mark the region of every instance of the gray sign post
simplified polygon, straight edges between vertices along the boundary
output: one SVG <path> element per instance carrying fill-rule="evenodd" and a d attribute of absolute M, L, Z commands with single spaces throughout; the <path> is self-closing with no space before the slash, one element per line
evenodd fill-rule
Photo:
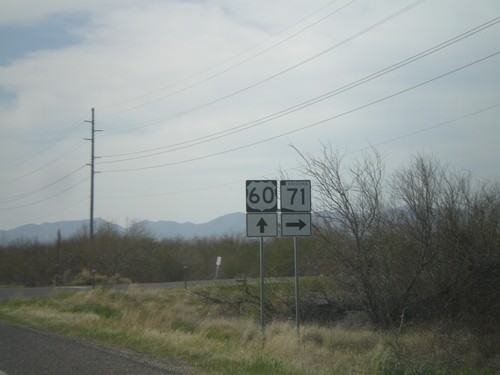
<path fill-rule="evenodd" d="M 260 321 L 263 340 L 265 336 L 264 286 L 264 255 L 263 251 L 264 243 L 264 237 L 273 237 L 277 236 L 277 180 L 246 180 L 246 214 L 247 237 L 260 237 L 260 243 L 259 249 L 260 259 Z"/>
<path fill-rule="evenodd" d="M 281 232 L 282 236 L 293 236 L 294 246 L 295 289 L 295 299 L 296 327 L 298 339 L 300 340 L 300 303 L 299 280 L 300 275 L 299 268 L 298 245 L 298 236 L 311 236 L 312 231 L 311 216 L 311 182 L 308 180 L 284 180 L 280 182 L 280 201 L 282 214 L 281 217 Z"/>

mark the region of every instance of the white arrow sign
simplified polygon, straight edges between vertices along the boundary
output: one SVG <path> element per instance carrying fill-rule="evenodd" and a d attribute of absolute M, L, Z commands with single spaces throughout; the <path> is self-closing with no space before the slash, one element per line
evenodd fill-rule
<path fill-rule="evenodd" d="M 282 236 L 311 236 L 311 213 L 282 213 L 281 218 L 281 232 Z"/>
<path fill-rule="evenodd" d="M 277 236 L 278 229 L 277 220 L 277 213 L 247 213 L 246 220 L 247 218 L 247 237 L 273 237 Z"/>

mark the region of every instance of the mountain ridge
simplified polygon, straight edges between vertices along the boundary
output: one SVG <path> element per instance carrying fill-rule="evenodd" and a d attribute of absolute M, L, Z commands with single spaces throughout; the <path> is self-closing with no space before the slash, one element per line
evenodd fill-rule
<path fill-rule="evenodd" d="M 245 213 L 236 212 L 217 217 L 207 222 L 198 224 L 187 222 L 181 223 L 167 220 L 155 221 L 143 220 L 136 223 L 143 226 L 145 230 L 159 240 L 173 238 L 178 238 L 191 239 L 199 237 L 219 237 L 229 235 L 243 235 L 245 232 Z M 63 238 L 68 238 L 80 234 L 85 235 L 88 231 L 88 220 L 72 220 L 38 224 L 26 224 L 10 230 L 0 230 L 0 244 L 5 244 L 17 241 L 36 241 L 44 243 L 52 242 L 56 240 L 59 229 Z M 125 232 L 126 228 L 100 218 L 95 218 L 94 223 L 95 231 L 98 232 L 100 228 L 107 225 L 111 225 L 120 232 Z"/>

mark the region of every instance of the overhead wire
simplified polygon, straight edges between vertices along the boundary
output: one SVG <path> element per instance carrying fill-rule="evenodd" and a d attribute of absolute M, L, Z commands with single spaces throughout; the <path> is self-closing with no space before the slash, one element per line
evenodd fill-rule
<path fill-rule="evenodd" d="M 119 199 L 138 198 L 142 198 L 153 197 L 173 195 L 188 193 L 209 190 L 231 185 L 242 182 L 240 180 L 236 181 L 225 183 L 213 185 L 190 189 L 173 192 L 160 193 L 156 193 L 136 195 L 123 195 L 125 196 L 115 195 L 110 196 L 104 195 L 99 195 L 99 198 L 112 199 Z"/>
<path fill-rule="evenodd" d="M 15 195 L 8 197 L 0 197 L 0 204 L 3 204 L 19 200 L 38 193 L 49 188 L 70 177 L 77 173 L 81 170 L 87 166 L 83 165 L 71 172 L 63 176 L 48 184 L 34 190 L 27 192 Z"/>
<path fill-rule="evenodd" d="M 35 169 L 13 178 L 8 181 L 5 181 L 2 183 L 7 184 L 13 182 L 32 175 L 54 164 L 59 161 L 64 160 L 62 157 L 72 153 L 79 149 L 84 142 L 81 138 L 79 141 L 68 148 L 57 156 L 53 158 L 49 161 L 41 166 Z"/>
<path fill-rule="evenodd" d="M 340 94 L 394 71 L 463 40 L 500 22 L 500 16 L 493 19 L 471 29 L 412 56 L 382 69 L 334 90 L 328 92 L 280 111 L 240 125 L 189 140 L 168 145 L 144 150 L 125 153 L 109 155 L 102 155 L 101 158 L 110 158 L 135 155 L 145 153 L 151 153 L 147 155 L 131 157 L 124 159 L 114 160 L 99 162 L 99 164 L 107 164 L 127 161 L 156 156 L 162 154 L 184 149 L 225 137 L 269 122 Z"/>
<path fill-rule="evenodd" d="M 147 170 L 188 163 L 201 160 L 251 147 L 301 131 L 308 129 L 333 120 L 361 110 L 387 100 L 420 87 L 455 73 L 491 58 L 492 58 L 500 54 L 500 50 L 493 53 L 449 71 L 417 84 L 365 104 L 344 112 L 296 129 L 244 145 L 206 155 L 178 161 L 143 167 L 129 168 L 110 170 L 102 170 L 103 173 L 114 173 Z"/>
<path fill-rule="evenodd" d="M 473 117 L 500 107 L 500 103 L 496 103 L 496 104 L 479 109 L 454 118 L 431 125 L 423 128 L 372 144 L 368 147 L 361 148 L 346 152 L 346 156 L 364 151 L 372 147 L 377 147 L 381 146 L 415 136 L 416 135 L 455 123 L 465 119 Z M 181 190 L 170 192 L 144 194 L 126 195 L 117 195 L 115 194 L 111 196 L 105 195 L 99 195 L 100 198 L 113 199 L 151 198 L 154 197 L 175 195 L 208 190 L 243 183 L 245 180 L 238 180 L 229 182 L 192 189 Z"/>
<path fill-rule="evenodd" d="M 228 94 L 196 106 L 149 122 L 149 125 L 135 126 L 123 126 L 116 130 L 110 130 L 106 132 L 109 134 L 114 134 L 126 131 L 141 129 L 147 127 L 160 123 L 172 120 L 223 101 L 250 90 L 293 70 L 318 58 L 348 43 L 405 13 L 426 1 L 427 0 L 418 0 L 405 7 L 395 12 L 370 26 L 335 44 L 289 67 L 252 84 Z"/>
<path fill-rule="evenodd" d="M 86 178 L 54 194 L 39 200 L 32 202 L 16 206 L 6 207 L 0 207 L 0 211 L 12 210 L 31 206 L 50 200 L 76 187 L 89 180 L 90 178 L 91 177 L 86 177 Z"/>
<path fill-rule="evenodd" d="M 42 149 L 38 150 L 34 153 L 23 158 L 7 166 L 0 166 L 1 169 L 7 169 L 15 167 L 38 156 L 64 139 L 85 121 L 81 120 L 76 126 L 65 131 L 57 138 L 51 142 L 46 144 Z M 303 18 L 297 22 L 287 27 L 275 35 L 232 57 L 216 65 L 211 67 L 212 68 L 225 62 L 229 61 L 246 52 L 254 48 L 281 33 L 287 30 L 309 18 L 330 6 L 339 0 L 334 0 L 323 6 L 311 14 Z M 27 193 L 19 194 L 5 198 L 0 198 L 1 203 L 5 203 L 21 199 L 41 191 L 63 180 L 73 173 L 64 176 L 52 183 L 40 188 Z M 266 49 L 266 51 L 284 42 L 319 23 L 339 11 L 338 9 L 322 17 L 313 23 L 308 25 L 292 35 L 283 40 L 277 42 L 271 47 Z M 60 155 L 57 159 L 53 159 L 40 167 L 24 174 L 16 177 L 7 182 L 12 182 L 31 175 L 38 172 L 51 165 L 57 160 L 60 160 Z M 72 151 L 80 145 L 82 141 L 69 149 L 64 151 L 62 155 Z M 191 78 L 200 74 L 204 72 L 200 72 L 191 77 Z M 265 52 L 261 52 L 255 56 L 255 57 Z M 252 58 L 244 60 L 245 62 L 250 60 Z M 240 66 L 243 62 L 236 64 Z M 205 71 L 209 69 L 208 67 Z"/>
<path fill-rule="evenodd" d="M 32 222 L 35 222 L 39 220 L 48 218 L 60 213 L 68 210 L 68 209 L 73 207 L 89 199 L 90 198 L 86 197 L 84 198 L 64 206 L 58 209 L 53 209 L 41 216 L 35 217 L 29 220 Z M 24 221 L 19 223 L 22 224 L 26 222 Z M 17 225 L 13 225 L 14 227 Z"/>
<path fill-rule="evenodd" d="M 195 82 L 183 88 L 171 93 L 133 107 L 99 116 L 102 118 L 106 118 L 148 105 L 167 98 L 197 86 L 219 76 L 232 70 L 282 44 L 316 25 L 358 0 L 351 0 L 349 3 L 331 12 L 287 37 L 275 43 L 263 50 L 253 55 L 203 79 Z M 180 84 L 188 81 L 198 76 L 238 57 L 288 30 L 330 6 L 339 0 L 333 0 L 326 5 L 315 11 L 311 14 L 292 24 L 279 32 L 264 40 L 231 57 L 202 70 L 186 78 L 182 79 L 163 88 L 113 105 L 97 108 L 100 110 L 111 108 L 140 99 L 176 86 Z"/>
<path fill-rule="evenodd" d="M 235 151 L 239 149 L 250 147 L 257 144 L 265 142 L 299 131 L 306 129 L 310 127 L 315 126 L 338 117 L 342 116 L 367 107 L 394 96 L 410 90 L 450 74 L 481 61 L 488 58 L 492 57 L 498 54 L 499 52 L 493 54 L 484 58 L 485 59 L 478 60 L 472 63 L 445 74 L 423 83 L 389 96 L 363 106 L 357 108 L 351 111 L 346 112 L 307 126 L 302 128 L 296 129 L 290 132 L 284 133 L 275 137 L 271 137 L 258 142 L 229 150 L 224 151 L 220 153 L 212 154 L 200 158 L 202 159 L 218 155 L 229 152 Z M 329 92 L 318 97 L 308 100 L 310 101 L 300 103 L 299 105 L 291 107 L 287 109 L 265 117 L 273 116 L 277 114 L 280 114 L 285 111 L 289 111 L 293 108 L 293 112 L 304 107 L 301 106 L 308 106 L 314 104 L 312 101 L 317 100 L 324 100 L 323 96 L 333 92 Z M 476 114 L 498 107 L 498 103 L 497 105 L 488 107 L 488 108 L 466 115 L 460 117 L 446 122 L 435 125 L 431 128 L 442 126 Z M 155 166 L 144 168 L 129 169 L 130 171 L 143 169 L 158 168 L 164 166 L 197 160 L 201 159 L 199 158 L 198 158 L 177 162 L 160 166 Z M 149 149 L 151 150 L 141 151 L 117 155 L 108 155 L 107 157 L 119 156 L 136 154 L 141 153 L 149 152 L 157 149 Z M 222 133 L 227 133 L 243 126 L 246 126 L 250 123 L 246 123 L 237 127 L 221 132 L 213 133 L 219 135 Z M 16 207 L 8 208 L 3 209 L 11 209 L 33 205 L 48 199 L 51 199 L 51 197 L 44 199 L 37 202 L 33 202 L 29 204 Z M 419 130 L 410 134 L 413 135 L 427 130 Z M 107 173 L 116 172 L 122 172 L 121 171 L 102 171 Z M 32 191 L 24 194 L 33 194 L 39 191 Z M 253 123 L 256 121 L 260 121 L 261 119 L 250 122 L 253 126 L 257 126 Z M 405 136 L 396 138 L 394 139 L 398 139 L 406 137 L 411 135 L 407 135 Z M 199 140 L 208 136 L 196 138 L 195 140 Z M 87 178 L 76 185 L 75 186 L 89 179 Z M 188 142 L 193 142 L 193 140 L 181 142 L 183 143 Z M 55 184 L 54 183 L 44 187 L 46 188 Z M 373 74 L 379 74 L 386 69 Z M 360 80 L 354 82 L 360 82 L 356 85 L 362 84 Z M 168 147 L 172 147 L 172 145 L 161 147 L 163 148 Z M 114 162 L 127 161 L 125 160 L 119 160 Z M 394 140 L 392 140 L 383 142 L 386 143 L 390 142 Z M 415 60 L 408 62 L 405 65 L 409 63 L 417 60 Z M 375 75 L 372 79 L 371 77 L 370 80 L 376 78 Z M 36 173 L 38 170 L 31 173 L 29 174 Z M 71 188 L 63 190 L 61 193 Z M 499 22 L 497 17 L 496 19 L 497 21 L 495 23 Z M 153 156 L 154 155 L 149 155 L 145 157 Z M 211 137 L 214 135 L 210 135 L 207 137 Z M 444 46 L 439 49 L 445 48 Z M 232 132 L 227 135 L 233 134 Z M 388 73 L 388 71 L 384 73 L 383 74 Z M 288 112 L 285 114 L 292 113 Z M 422 56 L 418 58 L 425 57 Z M 308 104 L 311 102 L 313 104 Z M 238 131 L 246 130 L 244 129 Z M 190 145 L 186 147 L 191 147 Z M 429 53 L 436 52 L 434 51 Z M 340 90 L 338 89 L 333 91 Z M 18 177 L 20 178 L 24 176 Z M 25 196 L 21 197 L 24 198 Z M 420 1 L 426 1 L 422 0 Z M 22 199 L 18 198 L 16 199 Z"/>
<path fill-rule="evenodd" d="M 34 190 L 8 197 L 0 198 L 0 204 L 3 204 L 19 200 L 40 192 L 58 183 L 72 175 L 82 168 L 78 168 L 80 169 L 62 177 L 49 184 Z M 66 131 L 59 137 L 53 141 L 47 144 L 40 150 L 12 164 L 6 168 L 11 168 L 23 163 L 41 154 L 65 138 L 85 120 L 81 120 L 77 125 L 77 126 Z M 283 40 L 282 40 L 258 54 L 253 57 L 255 57 L 273 48 L 289 39 L 310 28 L 334 14 L 338 12 L 340 9 L 338 9 L 325 16 Z M 58 159 L 54 159 L 49 162 L 36 169 L 14 178 L 10 182 L 29 176 L 40 171 L 54 163 Z M 314 14 L 336 2 L 338 0 L 334 0 L 307 17 L 303 18 L 304 20 L 310 17 Z M 73 147 L 78 147 L 81 141 L 79 143 L 63 153 L 64 154 L 73 150 Z M 250 60 L 250 58 L 236 65 L 241 65 L 242 63 Z M 25 205 L 15 207 L 25 207 Z M 352 3 L 357 0 L 353 0 Z M 346 5 L 341 8 L 343 9 Z"/>
<path fill-rule="evenodd" d="M 9 164 L 0 165 L 0 170 L 9 170 L 22 164 L 42 154 L 53 147 L 64 139 L 77 129 L 85 120 L 81 120 L 71 127 L 65 130 L 56 138 L 50 142 L 46 144 L 40 149 L 25 157 L 13 162 L 9 162 Z"/>
<path fill-rule="evenodd" d="M 496 104 L 485 107 L 445 121 L 440 122 L 436 124 L 423 128 L 414 131 L 395 137 L 382 141 L 373 144 L 372 147 L 377 147 L 381 146 L 414 136 L 425 132 L 439 128 L 465 119 L 473 117 L 478 115 L 495 109 L 500 107 L 500 103 L 496 103 Z M 366 147 L 355 150 L 345 153 L 348 155 L 366 150 Z"/>
<path fill-rule="evenodd" d="M 36 168 L 10 179 L 4 179 L 2 183 L 4 187 L 15 182 L 38 173 L 64 159 L 63 156 L 66 156 L 74 152 L 80 148 L 84 141 L 83 139 L 80 139 L 53 158 Z M 76 169 L 59 177 L 47 184 L 32 190 L 13 195 L 0 197 L 0 206 L 13 202 L 21 200 L 42 192 L 58 184 L 74 175 L 87 166 L 88 165 L 82 165 Z M 65 139 L 75 131 L 85 120 L 81 120 L 73 125 L 73 126 L 61 132 L 59 136 L 48 143 L 41 149 L 21 160 L 15 162 L 8 168 L 12 168 L 42 154 L 56 145 Z M 19 208 L 32 205 L 30 204 L 6 208 L 1 208 L 2 210 Z M 45 198 L 39 201 L 45 201 Z M 55 196 L 59 194 L 58 192 Z"/>

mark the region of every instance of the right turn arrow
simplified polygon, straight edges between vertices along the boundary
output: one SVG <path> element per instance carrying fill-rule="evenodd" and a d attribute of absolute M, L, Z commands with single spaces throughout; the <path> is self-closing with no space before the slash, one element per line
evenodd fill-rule
<path fill-rule="evenodd" d="M 306 226 L 306 223 L 303 221 L 299 219 L 299 221 L 298 222 L 294 222 L 286 223 L 285 226 L 288 227 L 296 227 L 300 230 Z"/>

